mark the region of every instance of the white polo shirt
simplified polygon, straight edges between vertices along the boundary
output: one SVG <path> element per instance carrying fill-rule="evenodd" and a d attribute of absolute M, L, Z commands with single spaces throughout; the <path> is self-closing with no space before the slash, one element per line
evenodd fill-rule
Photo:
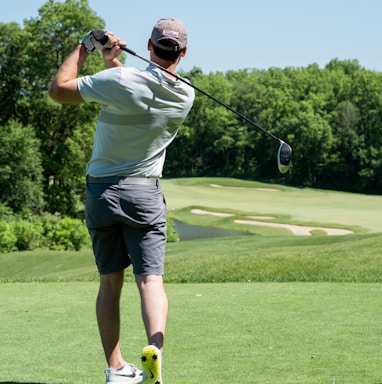
<path fill-rule="evenodd" d="M 191 108 L 194 100 L 194 89 L 181 81 L 168 78 L 162 71 L 152 65 L 143 70 L 139 70 L 129 67 L 118 67 L 105 70 L 94 75 L 78 78 L 79 93 L 86 102 L 97 102 L 103 104 L 97 124 L 91 159 L 87 165 L 87 175 L 94 177 L 127 176 L 161 177 L 165 159 L 166 149 L 173 140 Z"/>

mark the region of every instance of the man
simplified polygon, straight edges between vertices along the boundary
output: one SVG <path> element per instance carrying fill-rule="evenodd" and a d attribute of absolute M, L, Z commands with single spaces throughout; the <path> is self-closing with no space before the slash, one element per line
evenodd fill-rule
<path fill-rule="evenodd" d="M 87 164 L 86 207 L 86 219 L 100 276 L 100 286 L 96 304 L 96 313 L 101 340 L 108 366 L 105 371 L 106 383 L 133 384 L 137 383 L 162 384 L 162 354 L 168 310 L 168 302 L 163 283 L 163 273 L 166 238 L 166 204 L 159 182 L 164 164 L 166 148 L 173 140 L 192 106 L 195 94 L 191 87 L 152 65 L 141 71 L 123 66 L 117 57 L 126 43 L 110 32 L 95 30 L 86 35 L 82 41 L 60 67 L 49 89 L 49 96 L 56 101 L 66 103 L 96 102 L 103 105 L 97 124 L 91 159 Z M 142 350 L 142 364 L 144 373 L 134 365 L 125 362 L 120 347 L 120 297 L 124 279 L 124 271 L 131 263 L 141 298 L 142 316 L 149 344 Z M 185 25 L 179 20 L 172 18 L 158 20 L 147 43 L 151 61 L 174 73 L 181 58 L 185 56 L 187 49 L 187 33 Z M 79 77 L 79 73 L 88 55 L 95 49 L 102 49 L 103 58 L 107 69 L 91 76 Z"/>

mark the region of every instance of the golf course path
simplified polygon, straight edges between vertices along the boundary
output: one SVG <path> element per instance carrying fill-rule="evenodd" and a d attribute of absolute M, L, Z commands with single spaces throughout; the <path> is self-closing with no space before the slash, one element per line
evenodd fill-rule
<path fill-rule="evenodd" d="M 309 226 L 295 225 L 262 221 L 258 220 L 271 219 L 273 218 L 269 216 L 248 216 L 248 220 L 234 220 L 234 222 L 238 224 L 242 224 L 260 226 L 283 228 L 290 230 L 294 235 L 301 236 L 312 236 L 311 230 L 319 230 L 324 232 L 330 236 L 336 236 L 349 235 L 355 232 L 348 230 L 344 229 L 330 228 Z M 209 215 L 221 217 L 231 217 L 235 215 L 226 213 L 213 212 L 199 209 L 194 209 L 190 212 L 194 214 L 205 215 Z"/>

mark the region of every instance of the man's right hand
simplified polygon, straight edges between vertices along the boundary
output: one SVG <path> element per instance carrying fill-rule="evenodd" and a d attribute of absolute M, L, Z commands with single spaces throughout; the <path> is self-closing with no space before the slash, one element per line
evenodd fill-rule
<path fill-rule="evenodd" d="M 124 65 L 116 58 L 122 53 L 122 51 L 120 47 L 122 46 L 126 46 L 126 42 L 123 41 L 117 37 L 111 32 L 107 32 L 108 39 L 108 43 L 106 44 L 102 50 L 102 53 L 105 64 L 107 68 L 122 66 Z"/>

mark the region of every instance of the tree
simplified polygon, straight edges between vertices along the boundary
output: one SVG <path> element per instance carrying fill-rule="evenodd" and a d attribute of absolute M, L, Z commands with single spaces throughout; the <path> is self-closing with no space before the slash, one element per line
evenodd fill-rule
<path fill-rule="evenodd" d="M 2 35 L 0 39 L 1 65 L 0 80 L 5 86 L 0 92 L 0 102 L 6 113 L 3 117 L 4 122 L 14 116 L 25 126 L 33 126 L 40 143 L 43 171 L 43 188 L 47 204 L 46 210 L 75 216 L 79 200 L 83 200 L 85 169 L 86 161 L 90 155 L 95 125 L 100 106 L 94 104 L 62 105 L 52 102 L 47 95 L 47 90 L 57 69 L 88 30 L 104 27 L 104 21 L 89 8 L 87 0 L 67 0 L 63 2 L 48 0 L 39 10 L 39 16 L 24 22 L 24 28 L 20 29 L 13 23 L 5 26 L 6 36 Z M 82 75 L 96 72 L 104 68 L 102 56 L 96 53 L 89 57 L 83 70 Z M 75 144 L 74 137 L 78 140 Z"/>
<path fill-rule="evenodd" d="M 293 168 L 286 174 L 280 175 L 275 164 L 277 146 L 273 140 L 223 107 L 196 91 L 195 102 L 174 143 L 168 149 L 164 176 L 177 177 L 212 175 L 258 178 L 297 185 L 340 189 L 361 192 L 382 193 L 382 74 L 362 68 L 356 60 L 342 61 L 334 59 L 322 70 L 316 63 L 304 68 L 271 68 L 267 70 L 243 70 L 203 74 L 199 67 L 181 75 L 290 144 L 294 151 Z M 47 211 L 74 216 L 79 215 L 78 202 L 84 200 L 85 167 L 91 152 L 93 137 L 99 109 L 98 104 L 60 105 L 48 98 L 47 89 L 57 69 L 88 30 L 104 27 L 104 21 L 90 9 L 87 0 L 48 1 L 40 8 L 38 17 L 25 21 L 23 28 L 15 23 L 0 23 L 3 32 L 0 38 L 0 126 L 4 127 L 1 139 L 0 204 L 7 204 L 17 211 L 21 211 L 28 200 L 28 209 L 39 212 L 44 206 Z M 94 53 L 87 60 L 80 75 L 95 73 L 105 68 L 100 54 Z M 23 175 L 17 182 L 17 194 L 11 194 L 12 175 Z M 25 158 L 20 155 L 20 147 L 25 149 Z"/>
<path fill-rule="evenodd" d="M 27 211 L 34 213 L 41 213 L 44 207 L 42 187 L 42 173 L 41 158 L 39 150 L 40 144 L 31 126 L 23 126 L 17 121 L 11 120 L 1 127 L 2 134 L 0 136 L 0 203 L 7 206 L 17 213 Z"/>
<path fill-rule="evenodd" d="M 209 98 L 197 92 L 193 108 L 188 119 L 188 123 L 193 128 L 193 140 L 191 143 L 197 156 L 200 160 L 197 172 L 204 175 L 220 173 L 226 166 L 228 171 L 233 167 L 231 154 L 235 152 L 235 141 L 232 136 L 235 132 L 236 118 L 234 114 L 226 109 L 220 106 Z M 217 73 L 204 76 L 198 75 L 191 79 L 194 84 L 215 97 L 228 104 L 232 96 L 232 89 L 231 84 L 227 81 L 222 73 Z"/>
<path fill-rule="evenodd" d="M 0 26 L 2 33 L 0 36 L 0 106 L 1 110 L 0 119 L 0 124 L 3 124 L 12 119 L 22 118 L 22 110 L 20 110 L 20 100 L 23 95 L 19 92 L 23 87 L 23 72 L 25 67 L 24 62 L 23 49 L 24 33 L 17 23 L 12 23 L 6 24 L 0 22 Z"/>

